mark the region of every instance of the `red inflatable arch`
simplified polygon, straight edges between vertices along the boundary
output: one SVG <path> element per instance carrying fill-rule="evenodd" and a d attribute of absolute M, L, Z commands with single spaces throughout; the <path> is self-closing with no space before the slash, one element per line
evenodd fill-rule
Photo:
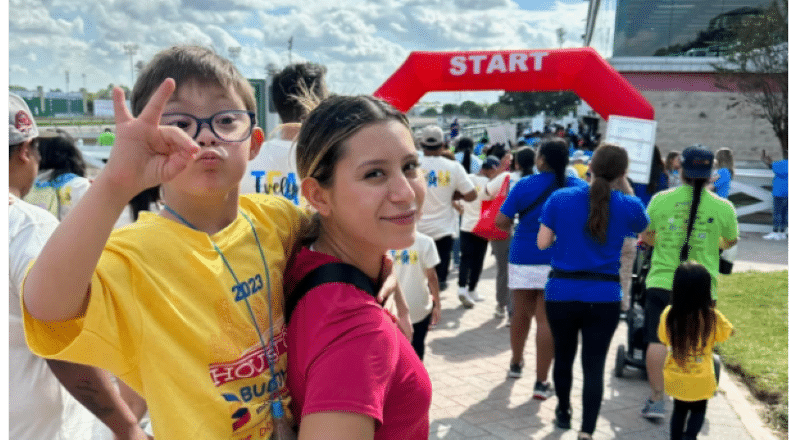
<path fill-rule="evenodd" d="M 610 115 L 623 116 L 654 120 L 654 109 L 648 101 L 592 48 L 569 49 L 443 52 L 412 52 L 403 64 L 374 94 L 392 104 L 405 113 L 426 93 L 434 91 L 475 91 L 494 90 L 517 91 L 545 91 L 572 90 L 605 119 Z"/>

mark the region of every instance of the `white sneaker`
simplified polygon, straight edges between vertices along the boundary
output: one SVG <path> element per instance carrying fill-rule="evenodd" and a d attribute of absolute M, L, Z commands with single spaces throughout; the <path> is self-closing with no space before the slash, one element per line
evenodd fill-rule
<path fill-rule="evenodd" d="M 506 314 L 503 306 L 497 305 L 494 314 L 495 318 L 501 319 L 505 317 Z"/>
<path fill-rule="evenodd" d="M 777 232 L 772 232 L 762 237 L 762 238 L 766 240 L 780 240 L 781 238 L 781 233 Z"/>
<path fill-rule="evenodd" d="M 471 290 L 467 293 L 469 293 L 470 298 L 477 302 L 481 302 L 485 300 L 485 298 L 481 297 L 477 291 L 475 290 Z"/>
<path fill-rule="evenodd" d="M 465 308 L 472 308 L 474 305 L 474 301 L 470 296 L 466 287 L 460 287 L 458 291 L 458 297 L 461 302 Z"/>
<path fill-rule="evenodd" d="M 787 240 L 787 233 L 785 232 L 779 232 L 778 239 L 779 240 Z"/>

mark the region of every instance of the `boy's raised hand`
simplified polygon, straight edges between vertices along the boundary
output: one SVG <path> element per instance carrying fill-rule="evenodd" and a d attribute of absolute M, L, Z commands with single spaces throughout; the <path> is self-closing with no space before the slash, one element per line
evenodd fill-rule
<path fill-rule="evenodd" d="M 115 188 L 131 198 L 141 191 L 172 179 L 185 168 L 198 152 L 200 148 L 184 131 L 176 127 L 158 125 L 165 106 L 176 87 L 175 81 L 169 77 L 155 91 L 139 116 L 135 119 L 125 105 L 123 89 L 114 86 L 113 95 L 116 129 L 116 139 L 102 177 L 111 181 Z"/>

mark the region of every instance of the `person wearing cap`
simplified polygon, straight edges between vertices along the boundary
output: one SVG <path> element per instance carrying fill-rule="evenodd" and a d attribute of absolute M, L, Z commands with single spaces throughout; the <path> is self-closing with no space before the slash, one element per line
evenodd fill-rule
<path fill-rule="evenodd" d="M 440 257 L 440 261 L 436 268 L 440 291 L 446 290 L 447 285 L 446 279 L 448 274 L 454 235 L 458 232 L 457 214 L 453 206 L 453 200 L 460 198 L 466 201 L 473 201 L 477 196 L 474 186 L 461 164 L 442 155 L 445 144 L 443 130 L 438 125 L 428 125 L 419 132 L 418 142 L 423 151 L 420 161 L 420 166 L 426 178 L 428 188 L 422 211 L 422 216 L 417 227 L 418 231 L 431 237 L 435 242 Z M 466 307 L 473 307 L 474 301 L 465 293 L 459 292 L 459 298 Z"/>
<path fill-rule="evenodd" d="M 646 355 L 646 365 L 651 393 L 641 413 L 645 418 L 660 419 L 665 417 L 664 387 L 663 370 L 667 349 L 656 336 L 661 312 L 669 302 L 674 272 L 682 261 L 693 260 L 705 266 L 712 276 L 712 297 L 717 300 L 717 276 L 719 272 L 719 252 L 721 247 L 729 248 L 738 242 L 738 223 L 734 205 L 708 190 L 707 186 L 711 177 L 714 155 L 710 150 L 700 146 L 693 146 L 685 149 L 682 154 L 682 185 L 656 194 L 650 201 L 647 209 L 650 220 L 649 226 L 641 235 L 641 242 L 654 247 L 650 269 L 646 278 L 645 331 L 648 344 Z"/>
<path fill-rule="evenodd" d="M 23 280 L 30 262 L 36 258 L 58 222 L 52 214 L 22 200 L 32 187 L 39 168 L 40 156 L 38 151 L 39 131 L 25 100 L 9 92 L 9 272 L 11 301 L 9 311 L 9 438 L 46 440 L 65 439 L 86 439 L 91 435 L 96 419 L 86 409 L 91 410 L 112 430 L 118 439 L 146 438 L 132 413 L 122 400 L 109 375 L 98 368 L 41 358 L 32 354 L 25 341 L 19 297 Z M 63 396 L 64 386 L 85 408 L 69 396 Z"/>

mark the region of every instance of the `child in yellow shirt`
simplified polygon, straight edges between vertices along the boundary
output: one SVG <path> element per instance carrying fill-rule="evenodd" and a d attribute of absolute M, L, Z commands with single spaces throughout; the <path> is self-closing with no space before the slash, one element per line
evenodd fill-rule
<path fill-rule="evenodd" d="M 682 440 L 695 439 L 703 424 L 705 417 L 707 401 L 715 393 L 717 386 L 713 360 L 713 348 L 716 343 L 724 341 L 733 333 L 733 326 L 719 311 L 714 308 L 711 293 L 711 276 L 705 267 L 698 263 L 692 261 L 683 263 L 676 269 L 673 280 L 671 302 L 661 314 L 658 335 L 661 342 L 669 347 L 663 370 L 666 393 L 674 398 L 674 407 L 671 419 L 671 440 Z"/>

